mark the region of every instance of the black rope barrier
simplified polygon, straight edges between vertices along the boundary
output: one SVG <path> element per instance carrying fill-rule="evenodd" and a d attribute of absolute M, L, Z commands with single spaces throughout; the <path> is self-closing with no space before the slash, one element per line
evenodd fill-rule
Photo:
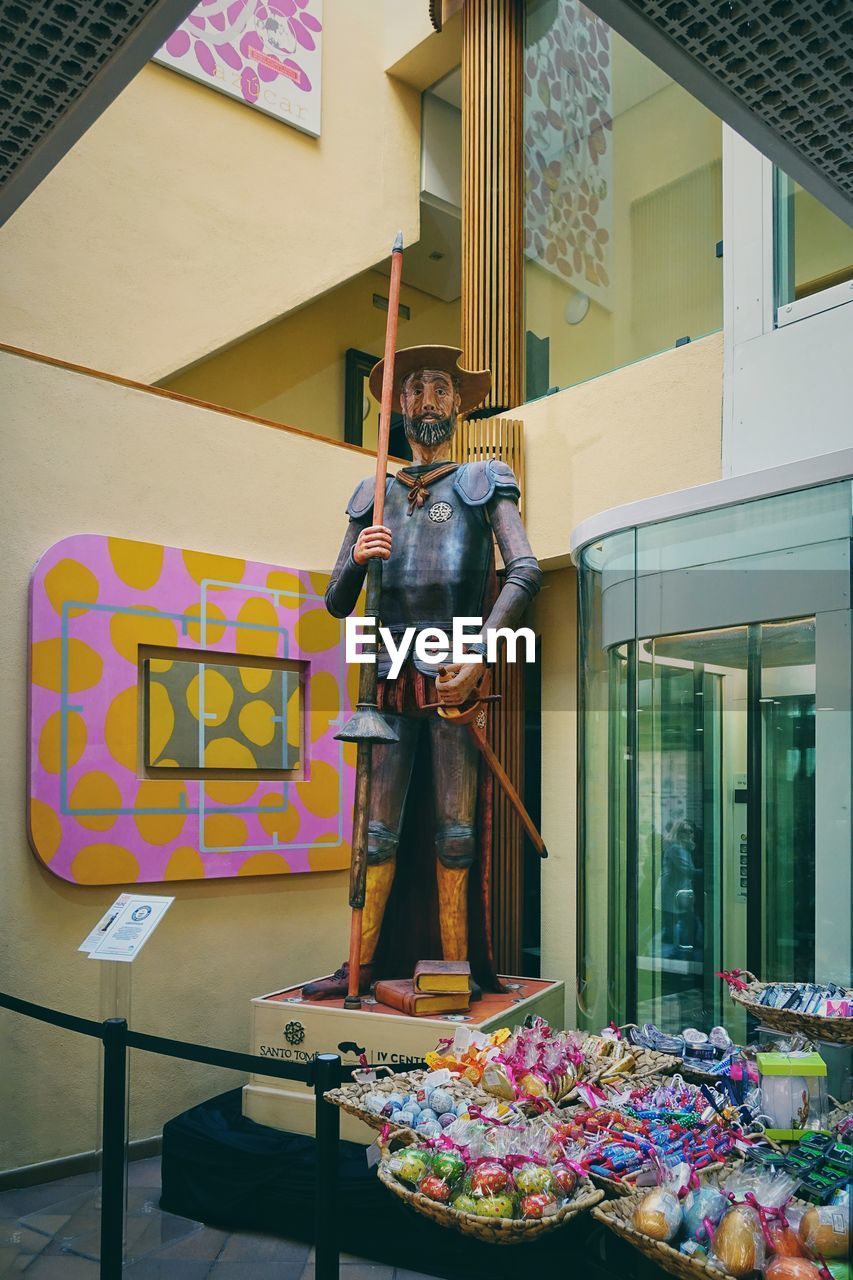
<path fill-rule="evenodd" d="M 338 1108 L 326 1101 L 323 1094 L 339 1085 L 342 1078 L 341 1058 L 335 1054 L 319 1054 L 304 1065 L 132 1031 L 123 1018 L 113 1018 L 100 1022 L 72 1015 L 0 992 L 0 1008 L 101 1041 L 104 1046 L 102 1129 L 103 1133 L 100 1280 L 121 1280 L 123 1265 L 125 1198 L 125 1152 L 127 1133 L 127 1055 L 130 1048 L 169 1057 L 296 1081 L 313 1086 L 315 1093 L 316 1181 L 315 1206 L 315 1280 L 336 1280 L 339 1275 L 339 1248 L 336 1210 L 340 1130 Z"/>

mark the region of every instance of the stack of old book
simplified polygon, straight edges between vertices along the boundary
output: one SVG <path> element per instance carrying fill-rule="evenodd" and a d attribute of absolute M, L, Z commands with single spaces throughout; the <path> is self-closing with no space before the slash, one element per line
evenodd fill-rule
<path fill-rule="evenodd" d="M 470 966 L 468 962 L 433 960 L 418 962 L 412 980 L 379 980 L 375 987 L 375 997 L 378 1002 L 412 1016 L 424 1016 L 468 1011 L 471 998 L 471 981 Z"/>

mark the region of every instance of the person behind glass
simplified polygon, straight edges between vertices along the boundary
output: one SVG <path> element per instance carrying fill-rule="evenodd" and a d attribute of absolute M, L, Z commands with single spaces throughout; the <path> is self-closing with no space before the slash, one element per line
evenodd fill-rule
<path fill-rule="evenodd" d="M 326 608 L 338 619 L 353 612 L 371 559 L 383 561 L 379 617 L 397 643 L 408 628 L 452 630 L 454 618 L 484 618 L 484 629 L 517 627 L 541 583 L 541 572 L 530 547 L 518 509 L 519 484 L 510 467 L 495 459 L 460 464 L 451 460 L 451 444 L 459 416 L 469 412 L 487 396 L 491 373 L 460 368 L 457 347 L 424 346 L 396 352 L 393 399 L 401 408 L 414 462 L 387 479 L 384 524 L 372 523 L 374 480 L 366 480 L 357 488 L 347 508 L 350 521 L 326 594 Z M 479 753 L 469 732 L 429 708 L 437 702 L 452 708 L 468 702 L 483 676 L 483 663 L 443 663 L 443 672 L 436 677 L 437 664 L 409 656 L 396 679 L 389 679 L 390 655 L 380 646 L 377 659 L 379 709 L 398 734 L 397 742 L 373 745 L 365 895 L 359 988 L 363 994 L 380 974 L 374 964 L 395 871 L 403 819 L 415 788 L 428 788 L 435 817 L 435 834 L 431 857 L 437 882 L 438 922 L 444 960 L 470 960 L 472 973 L 485 989 L 497 989 L 489 938 L 487 876 L 481 861 L 479 892 L 469 893 L 469 872 L 478 860 Z M 347 994 L 348 964 L 336 973 L 302 988 L 307 998 L 333 998 Z M 429 769 L 413 773 L 419 738 L 429 738 Z M 403 958 L 393 954 L 385 960 L 393 977 L 405 977 Z M 496 540 L 506 567 L 498 590 L 496 585 L 494 547 Z M 401 907 L 404 920 L 431 896 L 423 890 L 420 898 Z M 370 373 L 370 388 L 379 398 L 383 362 Z M 474 642 L 467 651 L 484 656 L 486 644 Z"/>
<path fill-rule="evenodd" d="M 695 825 L 687 819 L 680 819 L 673 822 L 664 835 L 662 847 L 663 852 L 660 888 L 660 900 L 662 919 L 662 941 L 668 953 L 677 955 L 679 951 L 692 950 L 697 943 L 697 936 L 695 908 L 696 902 Z"/>

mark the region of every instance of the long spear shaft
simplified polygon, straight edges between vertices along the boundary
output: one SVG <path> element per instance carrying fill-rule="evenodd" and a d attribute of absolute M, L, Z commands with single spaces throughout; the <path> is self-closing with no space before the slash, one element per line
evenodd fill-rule
<path fill-rule="evenodd" d="M 372 744 L 376 737 L 358 736 L 352 858 L 349 901 L 352 909 L 349 956 L 348 989 L 345 1007 L 360 1008 L 359 988 L 363 911 L 365 900 L 367 861 L 367 839 L 371 786 Z M 374 493 L 373 525 L 383 524 L 392 402 L 402 266 L 403 238 L 399 232 L 392 248 L 391 267 Z M 365 616 L 378 619 L 383 564 L 378 557 L 368 562 Z M 358 707 L 365 710 L 376 707 L 377 689 L 377 668 L 375 663 L 362 663 L 360 674 Z M 397 737 L 392 731 L 382 736 L 393 740 Z"/>

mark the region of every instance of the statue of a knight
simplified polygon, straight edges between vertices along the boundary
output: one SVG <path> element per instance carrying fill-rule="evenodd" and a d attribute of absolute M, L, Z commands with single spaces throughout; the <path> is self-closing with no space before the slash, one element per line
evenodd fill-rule
<path fill-rule="evenodd" d="M 387 479 L 384 524 L 372 523 L 373 477 L 359 484 L 347 507 L 349 524 L 326 594 L 327 609 L 339 619 L 354 611 L 371 557 L 384 560 L 379 620 L 397 642 L 407 627 L 439 627 L 450 636 L 454 617 L 482 618 L 486 629 L 518 626 L 542 579 L 520 518 L 518 482 L 510 467 L 495 459 L 457 464 L 449 456 L 457 419 L 479 405 L 488 393 L 492 375 L 459 368 L 459 348 L 423 345 L 396 353 L 393 405 L 400 406 L 414 461 Z M 491 832 L 491 779 L 469 730 L 438 715 L 429 703 L 458 707 L 470 700 L 483 676 L 483 661 L 437 666 L 409 656 L 396 679 L 389 679 L 390 655 L 378 647 L 378 705 L 399 740 L 373 746 L 368 833 L 367 868 L 359 989 L 364 994 L 378 977 L 410 977 L 417 960 L 440 955 L 446 960 L 470 960 L 473 981 L 486 990 L 500 990 L 493 965 L 489 929 L 489 871 Z M 343 965 L 333 976 L 307 985 L 302 994 L 313 999 L 346 996 L 349 966 Z M 379 399 L 383 370 L 382 361 L 370 373 L 370 390 Z M 493 551 L 496 539 L 505 567 L 498 582 Z M 473 642 L 466 652 L 484 655 L 486 645 Z"/>

